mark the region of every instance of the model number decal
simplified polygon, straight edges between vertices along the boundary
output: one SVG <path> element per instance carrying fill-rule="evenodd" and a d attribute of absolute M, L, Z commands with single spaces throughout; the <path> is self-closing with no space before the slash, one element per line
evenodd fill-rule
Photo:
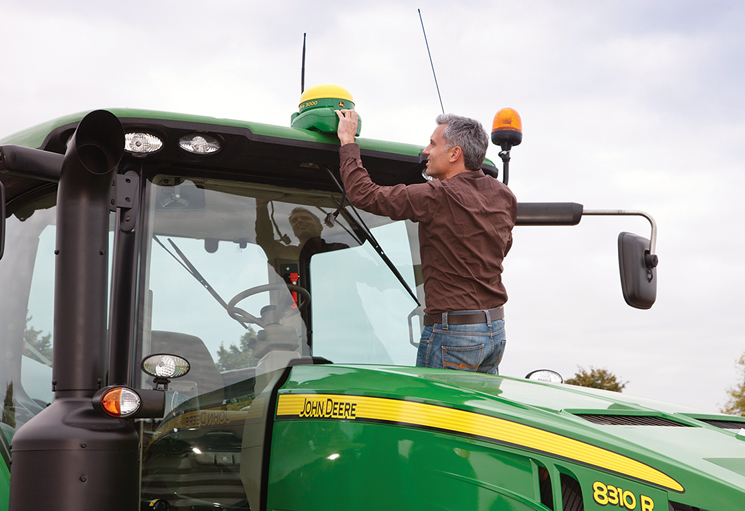
<path fill-rule="evenodd" d="M 322 418 L 345 419 L 357 419 L 356 412 L 357 403 L 344 402 L 336 401 L 330 398 L 322 399 L 310 399 L 306 398 L 303 403 L 302 410 L 298 416 L 302 418 Z"/>
<path fill-rule="evenodd" d="M 639 505 L 639 511 L 654 511 L 654 503 L 653 499 L 644 495 L 639 495 L 638 499 L 633 492 L 597 481 L 593 483 L 593 498 L 597 504 L 604 506 L 609 505 L 627 509 L 631 511 L 636 510 Z"/>

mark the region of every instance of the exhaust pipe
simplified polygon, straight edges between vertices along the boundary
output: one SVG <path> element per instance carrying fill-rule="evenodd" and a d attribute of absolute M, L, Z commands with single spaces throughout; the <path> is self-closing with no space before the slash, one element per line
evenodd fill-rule
<path fill-rule="evenodd" d="M 130 510 L 138 507 L 138 434 L 125 420 L 104 416 L 92 409 L 91 397 L 105 382 L 108 252 L 109 198 L 115 170 L 124 152 L 124 132 L 119 120 L 108 111 L 94 111 L 81 120 L 70 142 L 62 163 L 57 199 L 57 218 L 53 376 L 54 402 L 16 432 L 13 440 L 10 509 L 14 511 L 47 509 L 68 510 L 93 509 Z"/>

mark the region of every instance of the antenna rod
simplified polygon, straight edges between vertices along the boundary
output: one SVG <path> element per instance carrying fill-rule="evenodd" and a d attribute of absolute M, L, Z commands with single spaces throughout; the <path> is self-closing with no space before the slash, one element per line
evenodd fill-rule
<path fill-rule="evenodd" d="M 420 9 L 417 9 L 419 14 L 420 20 L 422 27 L 428 54 L 430 61 L 437 90 L 439 100 L 441 105 L 442 112 L 444 115 L 444 107 L 442 101 L 438 84 L 434 67 L 429 47 L 427 40 L 426 31 L 424 26 L 422 17 Z"/>
<path fill-rule="evenodd" d="M 306 33 L 304 33 L 303 44 L 302 54 L 301 75 L 301 95 L 302 95 L 304 91 L 305 71 L 305 66 L 306 44 Z"/>

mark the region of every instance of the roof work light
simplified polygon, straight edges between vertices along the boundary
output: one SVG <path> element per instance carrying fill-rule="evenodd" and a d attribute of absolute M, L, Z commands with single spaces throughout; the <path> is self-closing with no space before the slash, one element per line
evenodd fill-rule
<path fill-rule="evenodd" d="M 294 128 L 314 130 L 325 133 L 336 133 L 338 126 L 338 117 L 335 110 L 354 110 L 355 106 L 351 93 L 346 89 L 340 86 L 332 84 L 320 84 L 305 90 L 301 96 L 298 111 L 292 114 L 290 125 Z M 361 129 L 361 117 L 355 135 L 359 136 Z"/>
<path fill-rule="evenodd" d="M 153 153 L 157 152 L 163 148 L 163 141 L 158 136 L 144 132 L 130 132 L 125 134 L 125 150 L 131 153 L 141 155 Z"/>

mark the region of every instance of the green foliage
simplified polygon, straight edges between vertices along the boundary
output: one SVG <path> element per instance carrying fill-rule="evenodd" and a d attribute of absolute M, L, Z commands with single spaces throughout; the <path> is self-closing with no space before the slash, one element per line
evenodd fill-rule
<path fill-rule="evenodd" d="M 605 369 L 597 369 L 590 366 L 590 372 L 579 366 L 578 371 L 573 378 L 568 379 L 564 382 L 568 384 L 620 392 L 621 392 L 628 382 L 623 382 L 612 373 Z"/>
<path fill-rule="evenodd" d="M 727 392 L 729 396 L 729 399 L 725 406 L 720 412 L 733 415 L 745 416 L 745 353 L 744 353 L 737 362 L 739 372 L 741 376 L 739 384 L 734 387 L 729 388 Z"/>
<path fill-rule="evenodd" d="M 41 358 L 32 350 L 26 350 L 25 355 L 37 360 L 46 365 L 51 365 L 53 354 L 53 350 L 51 342 L 51 338 L 52 334 L 42 335 L 42 331 L 34 329 L 30 324 L 32 316 L 28 315 L 26 319 L 26 324 L 23 336 L 25 342 L 39 352 L 45 360 Z"/>
<path fill-rule="evenodd" d="M 244 368 L 254 366 L 259 362 L 253 355 L 253 351 L 250 347 L 257 334 L 253 328 L 249 326 L 248 330 L 240 337 L 238 345 L 232 343 L 226 350 L 222 342 L 217 353 L 218 357 L 217 367 L 221 371 Z"/>

